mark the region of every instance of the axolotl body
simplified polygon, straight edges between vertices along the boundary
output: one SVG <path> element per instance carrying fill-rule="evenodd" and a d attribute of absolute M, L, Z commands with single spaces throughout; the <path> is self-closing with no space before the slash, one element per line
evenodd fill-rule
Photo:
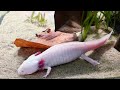
<path fill-rule="evenodd" d="M 80 57 L 84 59 L 90 63 L 95 66 L 96 65 L 101 64 L 95 60 L 92 59 L 85 55 L 86 52 L 92 50 L 96 49 L 105 44 L 105 43 L 110 37 L 113 31 L 111 31 L 111 33 L 105 36 L 100 39 L 91 41 L 84 42 L 80 42 L 76 41 L 72 42 L 63 43 L 55 45 L 49 48 L 43 52 L 42 53 L 38 52 L 34 54 L 33 54 L 27 58 L 28 59 L 24 61 L 18 69 L 18 74 L 21 75 L 31 74 L 41 69 L 47 69 L 47 71 L 45 75 L 42 77 L 46 77 L 50 74 L 51 70 L 51 67 L 63 64 L 68 63 L 74 60 L 75 60 Z"/>

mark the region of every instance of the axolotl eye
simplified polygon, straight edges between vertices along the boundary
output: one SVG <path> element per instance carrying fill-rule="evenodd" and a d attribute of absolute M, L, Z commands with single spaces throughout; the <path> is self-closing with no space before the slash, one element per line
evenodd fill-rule
<path fill-rule="evenodd" d="M 25 71 L 20 71 L 23 73 Z"/>
<path fill-rule="evenodd" d="M 19 67 L 18 72 L 19 75 L 24 75 L 24 71 L 22 69 L 21 71 Z"/>

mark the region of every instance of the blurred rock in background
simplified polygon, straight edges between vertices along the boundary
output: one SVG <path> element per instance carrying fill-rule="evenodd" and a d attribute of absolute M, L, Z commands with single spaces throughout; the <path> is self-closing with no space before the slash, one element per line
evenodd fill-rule
<path fill-rule="evenodd" d="M 3 19 L 3 18 L 9 11 L 0 11 L 0 25 L 1 23 Z"/>
<path fill-rule="evenodd" d="M 54 14 L 55 20 L 55 31 L 61 31 L 69 33 L 77 32 L 81 31 L 81 27 L 80 24 L 82 16 L 82 11 L 55 11 L 55 16 Z"/>

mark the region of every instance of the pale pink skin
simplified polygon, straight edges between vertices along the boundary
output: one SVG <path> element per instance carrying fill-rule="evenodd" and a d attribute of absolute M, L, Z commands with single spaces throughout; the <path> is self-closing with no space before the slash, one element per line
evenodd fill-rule
<path fill-rule="evenodd" d="M 85 60 L 89 62 L 94 64 L 92 65 L 100 64 L 99 63 L 84 55 L 87 51 L 93 50 L 100 47 L 100 46 L 104 45 L 104 44 L 110 37 L 112 33 L 111 31 L 111 33 L 107 35 L 100 39 L 92 41 L 84 42 L 69 42 L 55 45 L 51 47 L 42 53 L 37 56 L 34 55 L 36 54 L 31 55 L 28 59 L 24 61 L 22 65 L 18 68 L 18 74 L 23 75 L 27 74 L 31 74 L 37 71 L 38 70 L 39 70 L 38 66 L 38 62 L 42 59 L 44 59 L 45 63 L 43 69 L 47 69 L 47 72 L 45 76 L 43 77 L 47 77 L 49 74 L 51 70 L 51 67 L 63 64 L 68 63 L 74 60 L 75 60 L 81 56 L 82 58 L 87 59 Z M 94 63 L 95 61 L 95 64 Z"/>

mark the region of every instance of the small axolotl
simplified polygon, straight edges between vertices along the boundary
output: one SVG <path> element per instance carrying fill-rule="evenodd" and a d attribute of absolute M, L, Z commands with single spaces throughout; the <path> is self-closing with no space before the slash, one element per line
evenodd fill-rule
<path fill-rule="evenodd" d="M 63 43 L 55 45 L 49 48 L 43 52 L 42 53 L 38 52 L 34 54 L 33 54 L 25 60 L 22 64 L 18 69 L 18 74 L 21 75 L 31 74 L 39 70 L 42 70 L 47 69 L 47 71 L 45 75 L 42 77 L 46 77 L 50 74 L 51 70 L 51 67 L 63 64 L 68 63 L 74 60 L 75 60 L 80 57 L 84 59 L 90 63 L 95 66 L 96 65 L 101 64 L 95 60 L 92 59 L 85 55 L 86 52 L 92 50 L 96 49 L 105 44 L 105 43 L 110 37 L 113 31 L 111 31 L 111 33 L 105 36 L 100 39 L 91 41 L 84 42 L 80 42 L 76 41 L 72 42 Z"/>

